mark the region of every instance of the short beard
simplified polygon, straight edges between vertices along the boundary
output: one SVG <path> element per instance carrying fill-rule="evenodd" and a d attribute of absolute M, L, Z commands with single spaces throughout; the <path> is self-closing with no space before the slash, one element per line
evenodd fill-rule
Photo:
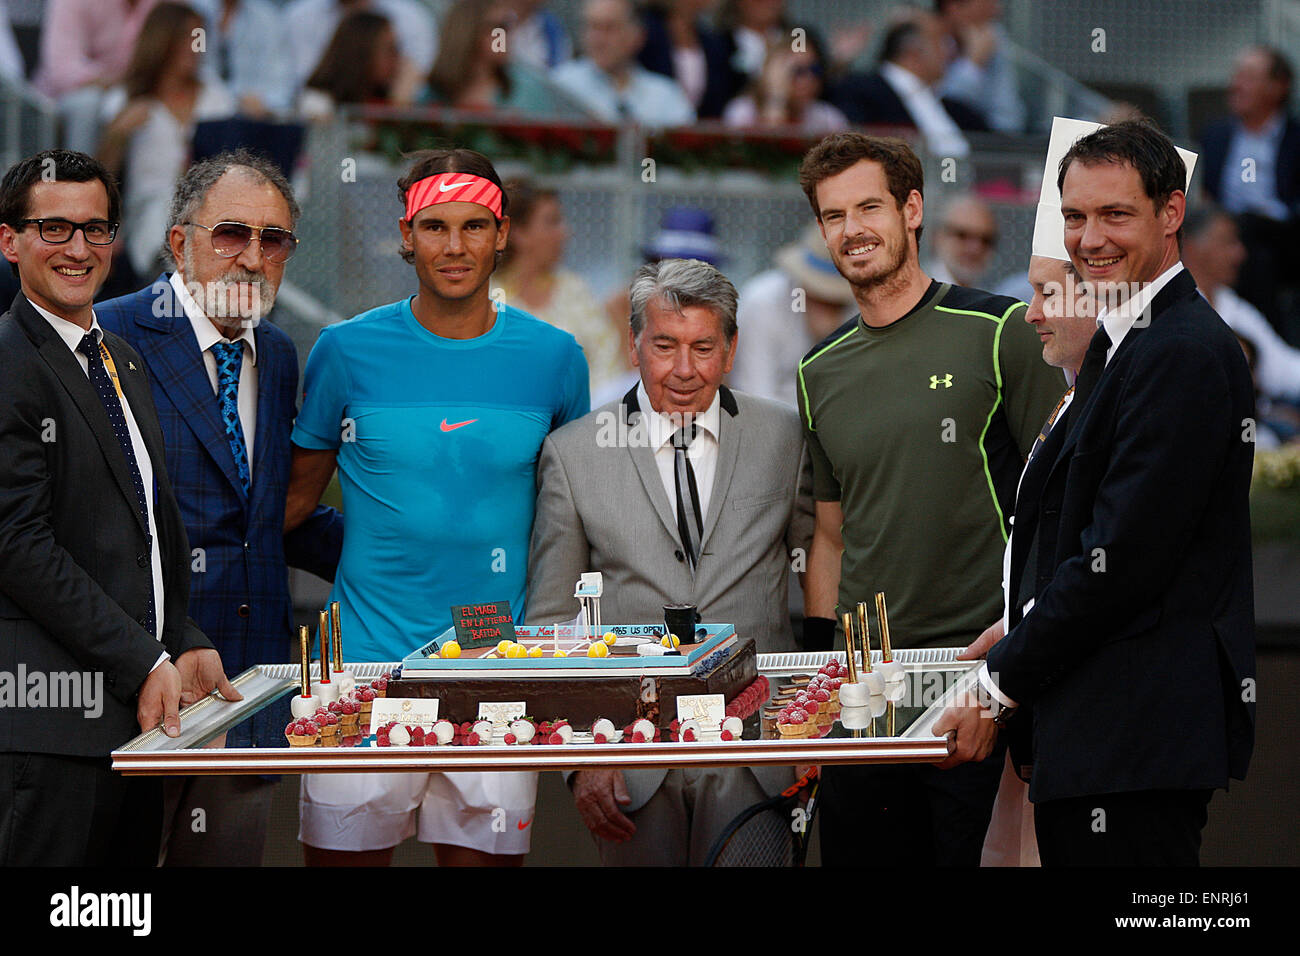
<path fill-rule="evenodd" d="M 912 250 L 911 245 L 906 236 L 904 236 L 902 253 L 893 268 L 861 280 L 848 280 L 856 295 L 879 292 L 887 296 L 906 288 L 909 280 L 906 274 L 906 268 L 912 260 Z"/>
<path fill-rule="evenodd" d="M 193 278 L 195 269 L 191 244 L 187 241 L 183 257 L 187 291 L 210 320 L 223 328 L 255 328 L 274 306 L 277 290 L 266 277 L 235 265 L 216 279 L 199 286 Z M 231 285 L 245 283 L 253 285 L 252 301 L 246 304 L 237 300 L 231 305 Z"/>

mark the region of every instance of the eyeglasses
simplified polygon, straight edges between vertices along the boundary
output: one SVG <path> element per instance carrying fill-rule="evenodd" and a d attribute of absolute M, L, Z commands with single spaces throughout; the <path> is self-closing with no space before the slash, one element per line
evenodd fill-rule
<path fill-rule="evenodd" d="M 102 220 L 95 220 L 83 222 L 73 222 L 63 219 L 22 219 L 20 225 L 37 224 L 40 238 L 47 243 L 60 244 L 70 241 L 79 229 L 87 243 L 97 245 L 108 245 L 113 243 L 119 227 L 119 223 Z"/>
<path fill-rule="evenodd" d="M 262 253 L 269 261 L 280 263 L 287 261 L 295 252 L 299 240 L 292 232 L 276 227 L 265 227 L 258 229 L 239 222 L 220 222 L 211 227 L 195 222 L 187 222 L 186 225 L 198 226 L 210 232 L 212 246 L 217 255 L 226 258 L 235 258 L 245 250 L 254 237 L 258 239 Z"/>

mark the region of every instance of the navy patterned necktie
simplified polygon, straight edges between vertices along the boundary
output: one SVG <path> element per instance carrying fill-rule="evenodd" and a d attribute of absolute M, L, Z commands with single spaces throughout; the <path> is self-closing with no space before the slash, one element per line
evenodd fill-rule
<path fill-rule="evenodd" d="M 78 345 L 78 350 L 87 358 L 89 378 L 104 407 L 115 435 L 119 442 L 131 475 L 136 497 L 136 504 L 146 528 L 148 528 L 148 503 L 141 474 L 120 398 L 110 376 L 98 343 L 93 333 L 87 333 Z M 153 587 L 151 583 L 145 621 L 140 622 L 151 635 L 156 635 L 156 616 Z"/>
<path fill-rule="evenodd" d="M 699 560 L 702 535 L 702 518 L 697 485 L 693 466 L 687 454 L 690 445 L 696 435 L 696 426 L 692 424 L 674 433 L 672 440 L 674 451 L 674 474 L 676 494 L 677 518 L 680 538 L 693 575 Z"/>
<path fill-rule="evenodd" d="M 248 459 L 246 442 L 238 412 L 238 392 L 240 373 L 242 368 L 243 342 L 230 343 L 214 343 L 211 347 L 217 366 L 219 407 L 226 434 L 234 459 L 239 477 L 247 494 L 251 485 L 251 474 Z"/>

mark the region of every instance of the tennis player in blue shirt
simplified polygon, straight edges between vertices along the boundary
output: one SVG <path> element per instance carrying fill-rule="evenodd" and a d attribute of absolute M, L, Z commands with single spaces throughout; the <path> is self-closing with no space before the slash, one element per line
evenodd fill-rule
<path fill-rule="evenodd" d="M 303 405 L 293 433 L 294 455 L 286 518 L 287 529 L 311 513 L 337 467 L 347 516 L 343 551 L 330 600 L 339 600 L 350 661 L 396 661 L 449 628 L 451 605 L 508 599 L 516 619 L 523 621 L 527 557 L 534 510 L 536 461 L 546 434 L 589 411 L 588 370 L 581 348 L 570 334 L 490 298 L 488 280 L 507 243 L 509 221 L 502 184 L 489 159 L 469 149 L 422 152 L 398 185 L 406 208 L 400 222 L 403 258 L 414 265 L 419 287 L 415 295 L 324 329 L 307 362 Z M 300 834 L 308 864 L 387 865 L 397 844 L 412 835 L 434 844 L 439 865 L 519 864 L 528 850 L 536 791 L 535 773 L 460 773 L 452 774 L 331 774 L 303 777 Z"/>

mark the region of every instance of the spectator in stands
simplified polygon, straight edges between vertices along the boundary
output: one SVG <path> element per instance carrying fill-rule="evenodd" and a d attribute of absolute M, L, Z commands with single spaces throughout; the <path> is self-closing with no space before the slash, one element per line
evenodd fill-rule
<path fill-rule="evenodd" d="M 736 63 L 739 70 L 751 80 L 761 77 L 770 43 L 783 40 L 789 42 L 791 25 L 786 18 L 784 0 L 725 0 L 718 16 L 719 27 L 730 33 L 737 48 Z"/>
<path fill-rule="evenodd" d="M 546 8 L 545 0 L 511 0 L 510 6 L 514 21 L 510 31 L 509 56 L 513 62 L 523 63 L 543 71 L 550 70 L 573 57 L 572 42 L 560 18 Z"/>
<path fill-rule="evenodd" d="M 970 148 L 962 130 L 985 130 L 987 126 L 979 115 L 956 100 L 940 98 L 934 90 L 943 77 L 946 65 L 943 47 L 943 28 L 936 16 L 926 13 L 907 14 L 891 27 L 885 37 L 878 70 L 871 73 L 849 73 L 832 91 L 831 100 L 854 123 L 910 127 L 918 129 L 929 152 L 941 156 L 966 156 Z"/>
<path fill-rule="evenodd" d="M 733 34 L 712 29 L 703 17 L 713 0 L 654 0 L 642 9 L 641 20 L 645 33 L 645 41 L 638 56 L 641 66 L 675 80 L 684 92 L 701 119 L 718 119 L 727 104 L 744 86 L 746 78 L 733 64 L 738 49 Z"/>
<path fill-rule="evenodd" d="M 1205 192 L 1235 217 L 1247 254 L 1237 290 L 1265 314 L 1291 344 L 1300 345 L 1300 329 L 1288 327 L 1295 311 L 1295 290 L 1289 277 L 1297 248 L 1297 231 L 1300 227 L 1300 125 L 1287 112 L 1293 73 L 1287 58 L 1273 48 L 1258 46 L 1247 49 L 1238 56 L 1227 96 L 1231 116 L 1212 123 L 1202 135 Z"/>
<path fill-rule="evenodd" d="M 364 9 L 383 14 L 393 25 L 402 60 L 391 94 L 393 101 L 400 104 L 413 103 L 433 65 L 438 46 L 437 34 L 433 12 L 420 0 L 291 0 L 283 12 L 289 28 L 295 72 L 295 87 L 302 87 L 314 72 L 343 17 L 348 13 Z"/>
<path fill-rule="evenodd" d="M 101 162 L 123 181 L 123 235 L 128 261 L 137 277 L 147 277 L 161 271 L 170 201 L 175 182 L 187 166 L 195 123 L 232 115 L 235 105 L 228 92 L 218 83 L 205 83 L 201 78 L 193 31 L 202 27 L 203 20 L 191 6 L 164 1 L 153 8 L 144 22 L 121 86 L 107 93 L 104 103 L 105 117 L 111 117 L 105 128 L 99 151 Z"/>
<path fill-rule="evenodd" d="M 1250 341 L 1256 352 L 1256 360 L 1253 365 L 1259 390 L 1273 398 L 1300 400 L 1300 351 L 1288 345 L 1273 329 L 1262 314 L 1233 290 L 1246 254 L 1232 217 L 1219 207 L 1204 202 L 1188 210 L 1183 223 L 1184 242 L 1182 260 L 1194 278 L 1199 290 L 1237 335 Z"/>
<path fill-rule="evenodd" d="M 15 38 L 8 13 L 7 0 L 0 0 L 0 79 L 16 83 L 24 82 L 26 74 L 25 64 Z"/>
<path fill-rule="evenodd" d="M 777 40 L 771 46 L 760 78 L 751 82 L 747 91 L 729 103 L 723 115 L 724 123 L 734 127 L 796 127 L 805 135 L 818 137 L 847 128 L 848 120 L 840 110 L 823 100 L 825 65 L 820 46 L 811 33 L 807 34 L 801 50 L 794 51 L 788 39 Z"/>
<path fill-rule="evenodd" d="M 194 6 L 203 15 L 207 25 L 206 52 L 202 62 L 212 77 L 220 81 L 236 101 L 241 115 L 262 119 L 272 113 L 285 114 L 292 109 L 296 87 L 292 63 L 284 54 L 289 42 L 280 7 L 269 0 L 194 0 Z"/>
<path fill-rule="evenodd" d="M 555 111 L 555 102 L 545 75 L 528 64 L 508 59 L 510 10 L 504 3 L 486 3 L 482 0 L 458 0 L 447 12 L 442 22 L 440 51 L 431 71 L 423 99 L 459 109 L 481 111 L 500 109 L 534 113 L 551 113 Z"/>
<path fill-rule="evenodd" d="M 104 91 L 120 81 L 130 59 L 143 23 L 157 0 L 48 0 L 41 32 L 41 53 L 33 83 L 40 91 L 57 100 L 64 123 L 63 145 L 72 150 L 93 153 L 99 136 Z"/>
<path fill-rule="evenodd" d="M 590 388 L 594 391 L 622 375 L 627 367 L 622 327 L 611 324 L 587 283 L 577 274 L 561 267 L 570 233 L 557 192 L 522 179 L 506 182 L 511 227 L 505 257 L 492 279 L 494 299 L 528 313 L 572 334 L 583 348 L 589 367 Z"/>
<path fill-rule="evenodd" d="M 368 9 L 349 13 L 340 23 L 319 65 L 308 80 L 300 98 L 299 111 L 308 120 L 324 119 L 333 115 L 336 107 L 343 105 L 370 104 L 392 104 L 391 94 L 400 69 L 400 55 L 391 22 L 385 17 Z"/>
<path fill-rule="evenodd" d="M 934 241 L 934 249 L 937 260 L 931 263 L 928 273 L 937 281 L 984 289 L 997 244 L 998 234 L 997 221 L 990 206 L 977 196 L 967 193 L 950 200 L 944 209 Z"/>
<path fill-rule="evenodd" d="M 583 58 L 563 64 L 553 71 L 554 82 L 567 94 L 582 104 L 590 115 L 604 122 L 637 123 L 649 126 L 687 125 L 695 121 L 695 112 L 686 95 L 675 81 L 647 70 L 635 60 L 645 34 L 629 0 L 586 0 L 583 9 Z"/>
<path fill-rule="evenodd" d="M 935 0 L 935 9 L 946 34 L 945 43 L 948 53 L 947 67 L 938 89 L 941 95 L 959 101 L 982 116 L 990 129 L 1008 133 L 1024 132 L 1026 112 L 1018 91 L 1015 67 L 1008 50 L 1009 41 L 1003 28 L 998 22 L 1002 14 L 1000 0 Z"/>
<path fill-rule="evenodd" d="M 1260 386 L 1258 360 L 1258 352 L 1254 342 L 1238 333 L 1237 339 L 1247 360 L 1255 390 L 1256 412 L 1255 450 L 1275 450 L 1285 443 L 1300 443 L 1300 407 L 1286 400 L 1272 398 L 1264 392 Z"/>
<path fill-rule="evenodd" d="M 776 255 L 776 267 L 753 277 L 739 289 L 738 323 L 744 330 L 743 348 L 738 348 L 729 384 L 738 390 L 796 406 L 796 373 L 801 358 L 854 314 L 852 288 L 831 262 L 823 236 L 815 224 L 805 228 L 799 240 L 782 248 Z"/>

